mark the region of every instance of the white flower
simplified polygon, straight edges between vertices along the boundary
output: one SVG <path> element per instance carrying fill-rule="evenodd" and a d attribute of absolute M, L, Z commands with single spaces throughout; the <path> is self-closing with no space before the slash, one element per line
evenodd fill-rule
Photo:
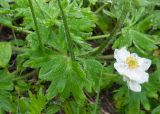
<path fill-rule="evenodd" d="M 116 62 L 114 64 L 115 69 L 119 72 L 119 74 L 123 76 L 123 80 L 128 82 L 127 83 L 127 84 L 129 88 L 130 89 L 135 92 L 140 92 L 141 90 L 141 86 L 139 85 L 145 82 L 148 82 L 149 74 L 145 71 L 147 71 L 151 64 L 151 60 L 144 58 L 139 57 L 137 54 L 128 52 L 124 46 L 123 48 L 119 49 L 115 49 L 114 56 L 114 57 L 116 60 Z"/>

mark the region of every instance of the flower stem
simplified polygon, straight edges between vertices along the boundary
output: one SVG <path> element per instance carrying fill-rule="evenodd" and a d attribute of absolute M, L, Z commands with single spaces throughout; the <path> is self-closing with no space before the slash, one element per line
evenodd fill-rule
<path fill-rule="evenodd" d="M 110 60 L 114 58 L 114 55 L 105 55 L 103 56 L 97 56 L 97 59 L 106 60 Z"/>
<path fill-rule="evenodd" d="M 99 102 L 100 90 L 102 79 L 103 66 L 101 72 L 99 79 L 98 86 L 96 93 L 97 93 L 95 106 L 94 109 L 94 113 L 92 114 L 97 114 L 97 109 Z"/>
<path fill-rule="evenodd" d="M 17 47 L 18 45 L 17 38 L 15 32 L 13 28 L 12 31 L 12 32 L 14 40 L 16 44 Z"/>
<path fill-rule="evenodd" d="M 86 38 L 86 40 L 95 40 L 99 39 L 106 38 L 110 36 L 110 34 L 104 34 L 106 35 L 102 35 L 94 36 Z"/>
<path fill-rule="evenodd" d="M 15 80 L 13 81 L 24 79 L 29 77 L 37 73 L 37 71 L 35 70 L 32 71 L 22 76 L 18 77 L 12 80 Z"/>
<path fill-rule="evenodd" d="M 109 4 L 105 4 L 103 5 L 95 11 L 95 14 L 98 14 L 102 9 L 103 11 L 103 8 L 107 5 Z"/>
<path fill-rule="evenodd" d="M 27 51 L 27 49 L 21 48 L 17 46 L 12 46 L 12 50 L 17 53 L 21 53 Z"/>
<path fill-rule="evenodd" d="M 32 16 L 35 26 L 38 39 L 39 43 L 39 46 L 42 51 L 43 52 L 44 52 L 43 47 L 42 41 L 39 30 L 38 25 L 35 14 L 32 2 L 32 0 L 27 0 L 29 1 L 29 5 L 31 10 Z"/>
<path fill-rule="evenodd" d="M 75 61 L 75 57 L 73 49 L 73 44 L 70 33 L 68 25 L 67 20 L 62 7 L 60 0 L 58 0 L 58 4 L 61 12 L 62 14 L 62 19 L 64 24 L 64 28 L 66 33 L 67 42 L 69 55 L 73 61 L 74 59 Z"/>

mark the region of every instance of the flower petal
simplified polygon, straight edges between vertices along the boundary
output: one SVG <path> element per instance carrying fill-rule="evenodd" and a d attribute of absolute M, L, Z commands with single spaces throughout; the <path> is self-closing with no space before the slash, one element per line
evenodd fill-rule
<path fill-rule="evenodd" d="M 139 64 L 139 68 L 145 70 L 143 71 L 147 71 L 151 65 L 151 60 L 150 59 L 142 58 L 139 57 L 138 60 Z"/>
<path fill-rule="evenodd" d="M 126 70 L 124 75 L 130 79 L 131 80 L 133 80 L 141 84 L 141 83 L 148 82 L 149 74 L 144 71 L 140 70 L 128 70 L 130 69 Z"/>
<path fill-rule="evenodd" d="M 115 69 L 117 70 L 119 74 L 124 75 L 126 74 L 127 65 L 125 63 L 119 62 L 115 62 L 114 65 Z"/>
<path fill-rule="evenodd" d="M 127 81 L 127 82 L 129 89 L 135 92 L 141 92 L 141 88 L 140 84 L 134 81 L 131 80 Z"/>
<path fill-rule="evenodd" d="M 115 49 L 114 54 L 114 58 L 119 62 L 123 62 L 127 59 L 125 58 L 130 55 L 130 51 L 129 53 L 126 49 L 126 47 L 124 47 L 120 49 Z"/>

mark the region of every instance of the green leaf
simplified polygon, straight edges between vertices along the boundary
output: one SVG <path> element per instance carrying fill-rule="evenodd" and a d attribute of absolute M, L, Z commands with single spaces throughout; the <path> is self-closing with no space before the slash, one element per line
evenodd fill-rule
<path fill-rule="evenodd" d="M 15 1 L 16 5 L 20 6 L 18 7 L 24 7 L 22 8 L 29 6 L 29 4 L 27 0 L 17 0 Z"/>
<path fill-rule="evenodd" d="M 15 104 L 16 106 L 15 105 L 15 110 L 16 114 L 41 114 L 45 107 L 47 101 L 46 100 L 46 96 L 42 93 L 42 89 L 39 89 L 39 93 L 38 91 L 35 95 L 29 91 L 29 98 L 24 98 L 26 97 L 19 98 L 17 99 Z"/>
<path fill-rule="evenodd" d="M 0 0 L 0 4 L 3 8 L 10 9 L 9 1 L 12 1 L 10 0 Z"/>
<path fill-rule="evenodd" d="M 104 13 L 109 16 L 113 18 L 116 18 L 115 15 L 107 10 L 103 10 Z"/>
<path fill-rule="evenodd" d="M 50 105 L 47 109 L 46 114 L 53 114 L 57 113 L 60 109 L 60 107 L 56 105 Z"/>
<path fill-rule="evenodd" d="M 13 90 L 13 85 L 12 81 L 13 79 L 13 75 L 9 73 L 2 70 L 0 70 L 0 109 L 10 112 L 14 109 L 13 108 L 11 100 L 11 94 L 8 92 L 11 90 Z"/>
<path fill-rule="evenodd" d="M 134 30 L 132 30 L 131 29 L 130 34 L 134 42 L 135 43 L 141 48 L 144 50 L 148 51 L 152 51 L 156 49 L 157 47 L 155 44 L 154 40 L 148 36 L 144 34 Z"/>
<path fill-rule="evenodd" d="M 46 44 L 47 44 L 52 47 L 56 50 L 57 50 L 62 53 L 66 53 L 67 47 L 65 39 L 64 41 L 65 35 L 64 28 L 62 27 L 60 27 L 58 32 L 57 33 L 51 32 L 49 35 L 49 37 L 47 41 L 46 40 Z"/>
<path fill-rule="evenodd" d="M 47 61 L 48 59 L 48 57 L 41 57 L 33 58 L 33 56 L 30 60 L 26 61 L 23 65 L 25 67 L 37 68 L 43 65 L 43 63 Z"/>
<path fill-rule="evenodd" d="M 160 4 L 160 0 L 147 0 L 143 1 L 139 1 L 139 3 L 142 5 L 146 5 L 144 6 L 149 5 L 156 5 Z"/>
<path fill-rule="evenodd" d="M 17 83 L 16 88 L 20 90 L 20 91 L 24 91 L 28 90 L 30 86 L 29 85 L 29 84 L 22 80 L 18 80 Z"/>
<path fill-rule="evenodd" d="M 54 53 L 50 50 L 46 49 L 45 52 L 46 53 L 48 54 L 42 54 L 42 51 L 38 49 L 29 49 L 24 53 L 18 56 L 20 57 L 16 60 L 19 62 L 21 61 L 24 60 L 23 63 L 19 63 L 24 65 L 22 66 L 24 67 L 39 68 L 47 61 L 50 60 L 50 59 L 53 55 Z M 29 58 L 27 61 L 26 58 Z M 22 60 L 20 60 L 21 58 Z"/>
<path fill-rule="evenodd" d="M 152 11 L 152 13 L 151 11 L 149 15 L 147 15 L 147 17 L 142 20 L 135 26 L 138 31 L 144 32 L 148 30 L 152 27 L 155 28 L 160 27 L 160 23 L 159 25 L 160 21 L 160 16 L 159 18 L 160 12 L 158 11 Z"/>
<path fill-rule="evenodd" d="M 0 109 L 4 110 L 8 112 L 11 112 L 13 110 L 13 106 L 10 98 L 10 96 L 11 98 L 10 93 L 6 92 L 7 91 L 0 90 Z"/>
<path fill-rule="evenodd" d="M 98 0 L 89 0 L 90 3 L 94 5 L 95 5 Z"/>
<path fill-rule="evenodd" d="M 151 107 L 148 99 L 147 96 L 143 95 L 142 94 L 140 101 L 141 99 L 141 103 L 145 109 L 146 110 L 148 110 L 149 111 Z"/>
<path fill-rule="evenodd" d="M 151 114 L 159 114 L 160 112 L 160 106 L 158 106 L 152 110 Z"/>
<path fill-rule="evenodd" d="M 109 65 L 109 66 L 103 68 L 102 77 L 102 87 L 100 88 L 104 88 L 112 86 L 112 84 L 121 78 L 119 75 L 115 74 L 114 75 L 114 70 L 113 65 Z"/>
<path fill-rule="evenodd" d="M 156 42 L 154 41 L 154 37 L 153 37 L 150 35 L 145 34 L 133 29 L 125 28 L 122 31 L 122 36 L 118 38 L 115 42 L 113 46 L 114 48 L 118 47 L 118 48 L 126 46 L 127 47 L 131 46 L 132 44 L 133 43 L 137 49 L 143 52 L 143 51 L 148 52 L 150 52 L 156 49 L 157 49 Z"/>
<path fill-rule="evenodd" d="M 38 94 L 35 96 L 30 92 L 29 93 L 30 99 L 29 104 L 30 102 L 30 113 L 33 114 L 41 114 L 41 113 L 44 108 L 46 104 L 46 98 L 42 92 L 42 89 L 40 89 Z"/>
<path fill-rule="evenodd" d="M 100 28 L 103 32 L 104 34 L 108 34 L 108 30 L 110 29 L 111 23 L 110 24 L 111 19 L 106 15 L 103 13 L 99 13 L 101 14 L 97 14 L 98 21 L 96 21 L 96 23 Z"/>
<path fill-rule="evenodd" d="M 113 48 L 120 48 L 125 46 L 126 47 L 130 47 L 132 44 L 132 39 L 130 37 L 126 37 L 120 36 L 115 42 L 113 46 Z"/>
<path fill-rule="evenodd" d="M 10 43 L 6 42 L 0 42 L 0 67 L 6 67 L 6 66 L 8 63 L 11 57 L 12 52 L 11 45 Z"/>
<path fill-rule="evenodd" d="M 12 24 L 11 20 L 8 18 L 0 15 L 1 16 L 0 19 L 0 24 L 7 26 L 11 26 Z"/>
<path fill-rule="evenodd" d="M 96 25 L 95 24 L 97 20 L 97 16 L 95 15 L 93 15 L 95 14 L 91 12 L 90 8 L 73 8 L 66 13 L 69 13 L 68 21 L 69 19 L 68 23 L 71 33 L 75 35 L 73 36 L 78 36 L 82 38 L 80 39 L 84 39 L 92 34 L 91 32 Z M 74 40 L 74 37 L 73 38 Z"/>
<path fill-rule="evenodd" d="M 64 56 L 58 55 L 60 56 L 56 56 L 51 60 L 43 65 L 41 69 L 40 68 L 39 78 L 45 80 L 51 81 L 51 84 L 47 91 L 47 95 L 48 99 L 50 99 L 60 94 L 62 98 L 66 98 L 70 96 L 68 95 L 73 95 L 73 96 L 77 102 L 78 103 L 83 103 L 85 99 L 85 96 L 83 92 L 83 89 L 87 87 L 89 84 L 87 83 L 88 81 L 86 77 L 85 73 L 82 69 L 81 65 L 77 62 L 75 61 L 71 61 L 71 59 L 65 56 Z"/>
<path fill-rule="evenodd" d="M 142 105 L 146 110 L 150 110 L 150 105 L 147 97 L 147 93 L 143 91 L 142 92 L 138 92 L 138 93 L 130 91 L 127 87 L 121 87 L 115 95 L 114 97 L 116 105 L 116 106 L 120 111 L 120 109 L 124 109 L 125 113 L 128 114 L 141 114 L 142 112 L 140 105 L 141 107 L 141 103 Z"/>
<path fill-rule="evenodd" d="M 134 113 L 139 114 L 140 114 L 140 101 L 138 97 L 138 94 L 136 93 L 131 93 L 129 97 L 129 103 L 127 107 L 126 108 L 126 113 L 129 114 L 136 114 Z"/>
<path fill-rule="evenodd" d="M 91 79 L 92 85 L 92 86 L 96 91 L 98 88 L 99 82 L 100 76 L 101 76 L 103 71 L 101 70 L 103 70 L 103 66 L 102 65 L 99 61 L 92 59 L 87 59 L 83 60 L 84 64 L 83 62 L 84 65 L 84 68 L 86 72 L 87 77 L 90 81 Z"/>
<path fill-rule="evenodd" d="M 123 13 L 127 12 L 125 11 L 130 12 L 131 11 L 132 5 L 132 1 L 124 0 L 112 0 L 111 2 L 110 0 L 112 7 L 110 7 L 110 11 L 112 11 L 109 13 L 114 14 L 114 18 L 115 17 L 118 19 L 120 19 L 121 16 L 125 14 Z M 108 1 L 105 2 L 108 3 Z M 127 4 L 129 5 L 126 5 Z"/>
<path fill-rule="evenodd" d="M 13 85 L 12 81 L 13 79 L 13 75 L 9 73 L 7 73 L 4 71 L 0 70 L 0 90 L 12 90 L 13 89 Z"/>
<path fill-rule="evenodd" d="M 28 99 L 23 97 L 21 98 L 17 98 L 15 102 L 16 108 L 15 106 L 15 110 L 16 114 L 30 114 L 30 110 L 28 109 L 30 109 L 29 98 Z"/>

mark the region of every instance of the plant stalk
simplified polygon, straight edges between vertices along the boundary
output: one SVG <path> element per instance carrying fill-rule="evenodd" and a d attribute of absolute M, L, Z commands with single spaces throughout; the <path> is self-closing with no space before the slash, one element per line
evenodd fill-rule
<path fill-rule="evenodd" d="M 110 34 L 106 34 L 104 35 L 92 36 L 85 39 L 88 40 L 94 40 L 106 38 L 110 36 Z"/>
<path fill-rule="evenodd" d="M 41 38 L 38 25 L 35 14 L 32 2 L 32 0 L 27 0 L 29 1 L 29 5 L 31 10 L 32 16 L 35 26 L 38 39 L 39 43 L 39 46 L 43 53 L 44 51 L 42 42 L 42 38 Z"/>
<path fill-rule="evenodd" d="M 64 27 L 66 35 L 67 40 L 68 50 L 69 55 L 73 61 L 74 59 L 75 61 L 75 57 L 73 49 L 73 41 L 72 41 L 69 29 L 66 17 L 63 10 L 60 0 L 58 0 L 58 4 L 61 12 L 62 14 L 62 18 L 64 25 Z"/>
<path fill-rule="evenodd" d="M 35 70 L 33 71 L 28 73 L 20 77 L 15 78 L 14 80 L 13 78 L 14 81 L 24 79 L 29 77 L 37 73 L 37 71 Z"/>
<path fill-rule="evenodd" d="M 99 80 L 97 87 L 98 86 L 96 93 L 97 93 L 95 106 L 94 109 L 94 113 L 92 114 L 97 114 L 97 110 L 99 103 L 100 92 L 101 86 L 102 78 L 103 66 L 101 72 Z"/>
<path fill-rule="evenodd" d="M 97 59 L 104 60 L 110 60 L 114 58 L 114 55 L 105 55 L 103 56 L 97 56 Z"/>
<path fill-rule="evenodd" d="M 103 11 L 103 8 L 107 5 L 109 4 L 105 4 L 103 5 L 95 11 L 95 14 L 98 14 L 102 9 Z"/>

